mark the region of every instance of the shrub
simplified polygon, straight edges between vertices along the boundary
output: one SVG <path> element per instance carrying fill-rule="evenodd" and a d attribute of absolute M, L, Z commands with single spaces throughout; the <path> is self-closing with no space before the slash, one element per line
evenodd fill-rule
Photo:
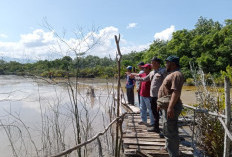
<path fill-rule="evenodd" d="M 44 72 L 39 75 L 43 77 L 48 77 L 49 72 L 48 71 L 44 71 Z"/>
<path fill-rule="evenodd" d="M 186 81 L 186 85 L 191 86 L 195 85 L 194 80 L 193 78 L 187 78 Z"/>
<path fill-rule="evenodd" d="M 224 130 L 217 117 L 204 113 L 196 113 L 197 123 L 196 143 L 205 151 L 207 155 L 214 157 L 218 157 L 222 156 L 224 144 L 223 142 L 224 138 Z M 199 70 L 198 72 L 193 75 L 197 90 L 196 93 L 198 104 L 197 108 L 207 110 L 212 112 L 221 113 L 223 112 L 224 108 L 225 98 L 223 90 L 218 90 L 218 89 L 215 85 L 214 81 L 208 74 L 206 77 L 202 70 Z M 210 86 L 208 86 L 210 81 Z"/>

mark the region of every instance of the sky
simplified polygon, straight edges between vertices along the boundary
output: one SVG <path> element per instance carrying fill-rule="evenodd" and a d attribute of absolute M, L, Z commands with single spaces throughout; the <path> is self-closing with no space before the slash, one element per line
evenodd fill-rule
<path fill-rule="evenodd" d="M 115 1 L 111 0 L 22 0 L 0 0 L 0 59 L 13 58 L 28 60 L 40 60 L 46 59 L 50 60 L 68 55 L 74 57 L 81 52 L 86 52 L 86 55 L 95 55 L 101 57 L 110 57 L 114 58 L 116 54 L 116 48 L 114 39 L 114 35 L 121 35 L 120 45 L 122 54 L 126 54 L 132 51 L 141 51 L 147 49 L 154 40 L 170 40 L 172 37 L 172 33 L 178 30 L 185 29 L 192 30 L 200 16 L 217 21 L 224 25 L 224 19 L 232 19 L 232 13 L 231 8 L 232 4 L 232 0 L 152 0 L 119 0 Z"/>

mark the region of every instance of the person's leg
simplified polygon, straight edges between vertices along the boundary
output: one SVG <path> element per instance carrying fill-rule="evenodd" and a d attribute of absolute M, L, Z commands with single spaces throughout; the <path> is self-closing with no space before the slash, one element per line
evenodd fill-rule
<path fill-rule="evenodd" d="M 148 110 L 149 111 L 150 123 L 151 126 L 154 126 L 154 118 L 151 108 L 150 97 L 144 97 L 144 102 L 145 100 L 146 107 Z"/>
<path fill-rule="evenodd" d="M 157 101 L 156 103 L 157 99 L 156 97 L 151 97 L 150 101 L 151 105 L 151 109 L 153 114 L 154 120 L 154 125 L 150 128 L 147 130 L 150 132 L 155 132 L 160 133 L 159 124 L 159 113 L 157 111 Z"/>
<path fill-rule="evenodd" d="M 159 130 L 159 112 L 157 110 L 157 97 L 153 97 L 153 109 L 152 110 L 154 117 L 155 124 L 154 125 L 157 130 Z"/>
<path fill-rule="evenodd" d="M 132 88 L 127 88 L 128 94 L 128 103 L 133 105 L 132 102 L 133 104 L 132 99 Z"/>
<path fill-rule="evenodd" d="M 140 90 L 138 90 L 138 97 L 139 107 L 140 105 Z"/>
<path fill-rule="evenodd" d="M 131 104 L 134 105 L 134 88 L 135 87 L 131 88 Z"/>
<path fill-rule="evenodd" d="M 167 111 L 163 109 L 161 109 L 162 114 L 162 118 L 163 130 L 163 136 L 165 133 L 166 129 L 167 130 L 166 126 L 167 122 Z M 167 138 L 168 137 L 164 136 L 165 138 L 165 149 L 167 149 Z"/>
<path fill-rule="evenodd" d="M 126 88 L 127 98 L 129 104 L 130 102 L 130 95 L 129 88 Z"/>
<path fill-rule="evenodd" d="M 178 126 L 177 121 L 178 123 L 178 117 L 181 112 L 181 110 L 173 110 L 175 111 L 175 115 L 174 118 L 171 119 L 167 119 L 167 113 L 166 111 L 164 112 L 163 113 L 165 117 L 164 120 L 164 128 L 163 128 L 165 139 L 166 137 L 166 147 L 168 151 L 170 157 L 177 157 L 179 154 L 179 139 L 178 130 Z"/>
<path fill-rule="evenodd" d="M 140 96 L 140 104 L 141 102 L 140 109 L 140 114 L 141 118 L 144 123 L 147 123 L 147 109 L 144 97 L 142 96 Z"/>

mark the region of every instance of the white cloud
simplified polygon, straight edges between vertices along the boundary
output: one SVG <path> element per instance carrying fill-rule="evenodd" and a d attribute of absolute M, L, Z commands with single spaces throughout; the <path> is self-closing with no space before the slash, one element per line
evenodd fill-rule
<path fill-rule="evenodd" d="M 129 23 L 127 27 L 127 29 L 133 28 L 137 26 L 137 23 Z"/>
<path fill-rule="evenodd" d="M 0 34 L 0 37 L 2 38 L 6 38 L 9 37 L 5 34 Z"/>
<path fill-rule="evenodd" d="M 126 46 L 121 48 L 122 54 L 126 54 L 131 52 L 134 51 L 139 52 L 145 50 L 149 48 L 150 43 L 142 45 L 132 45 Z"/>
<path fill-rule="evenodd" d="M 55 42 L 54 36 L 53 32 L 44 32 L 44 30 L 40 29 L 34 30 L 32 34 L 21 35 L 21 39 L 20 42 L 24 45 L 26 46 L 24 47 L 39 47 L 49 45 Z"/>
<path fill-rule="evenodd" d="M 78 53 L 87 51 L 86 55 L 95 55 L 101 57 L 110 56 L 115 59 L 116 53 L 116 46 L 114 36 L 119 34 L 118 28 L 111 26 L 110 27 L 106 27 L 102 29 L 97 32 L 89 32 L 83 36 L 78 33 L 76 38 L 64 39 L 64 43 L 60 41 L 53 31 L 45 31 L 41 29 L 37 29 L 32 32 L 28 34 L 22 34 L 18 42 L 0 42 L 0 54 L 3 58 L 8 57 L 27 60 L 30 59 L 36 60 L 41 59 L 45 59 L 52 60 L 50 59 L 60 58 L 66 55 L 73 57 L 76 55 L 74 50 Z M 123 38 L 123 35 L 121 35 L 120 44 L 122 54 L 130 53 L 132 51 L 141 51 L 149 47 L 149 44 L 143 45 L 136 45 L 127 40 Z"/>
<path fill-rule="evenodd" d="M 168 41 L 166 40 L 171 40 L 172 36 L 172 33 L 175 32 L 175 27 L 176 26 L 172 25 L 170 27 L 158 33 L 155 33 L 154 37 L 156 41 L 157 40 L 163 40 Z"/>

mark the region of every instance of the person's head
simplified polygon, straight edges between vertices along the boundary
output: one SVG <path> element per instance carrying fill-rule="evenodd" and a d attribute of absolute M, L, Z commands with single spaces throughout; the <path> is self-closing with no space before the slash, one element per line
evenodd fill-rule
<path fill-rule="evenodd" d="M 130 72 L 132 71 L 132 66 L 127 66 L 127 71 Z"/>
<path fill-rule="evenodd" d="M 160 68 L 160 65 L 161 63 L 163 61 L 155 56 L 151 59 L 152 68 L 155 69 L 155 70 Z"/>
<path fill-rule="evenodd" d="M 165 60 L 166 62 L 166 68 L 168 72 L 174 71 L 175 70 L 179 68 L 179 57 L 172 55 L 170 56 Z"/>
<path fill-rule="evenodd" d="M 141 67 L 143 68 L 145 73 L 149 73 L 151 70 L 151 65 L 150 64 L 146 64 L 143 66 Z"/>
<path fill-rule="evenodd" d="M 141 70 L 144 68 L 140 67 L 144 65 L 144 62 L 141 62 L 138 64 L 137 65 L 140 71 Z"/>

